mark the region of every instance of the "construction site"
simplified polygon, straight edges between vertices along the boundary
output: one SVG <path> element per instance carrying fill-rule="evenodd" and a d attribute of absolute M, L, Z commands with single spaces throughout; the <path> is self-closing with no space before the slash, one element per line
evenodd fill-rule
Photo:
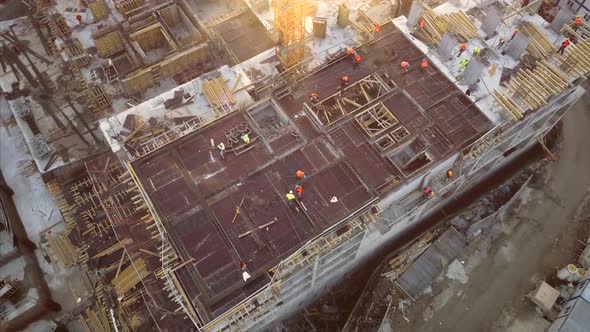
<path fill-rule="evenodd" d="M 453 1 L 173 0 L 26 0 L 21 14 L 0 23 L 1 100 L 0 117 L 0 331 L 370 331 L 415 330 L 404 313 L 448 269 L 502 217 L 532 180 L 522 175 L 547 169 L 537 165 L 542 157 L 555 161 L 563 117 L 586 93 L 584 85 L 590 71 L 590 26 L 587 15 L 560 1 Z M 405 321 L 392 317 L 398 302 Z M 561 317 L 556 314 L 544 318 L 550 322 Z"/>

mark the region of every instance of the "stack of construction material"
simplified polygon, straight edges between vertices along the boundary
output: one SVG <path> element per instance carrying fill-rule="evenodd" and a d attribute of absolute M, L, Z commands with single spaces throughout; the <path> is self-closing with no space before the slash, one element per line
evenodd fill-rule
<path fill-rule="evenodd" d="M 107 315 L 107 309 L 99 304 L 95 310 L 89 308 L 84 311 L 84 315 L 79 315 L 79 319 L 86 332 L 87 331 L 98 331 L 105 332 L 112 331 L 110 321 Z"/>
<path fill-rule="evenodd" d="M 572 44 L 566 48 L 564 56 L 555 55 L 555 58 L 563 70 L 568 73 L 569 76 L 584 77 L 590 72 L 590 40 L 584 40 L 576 44 Z"/>
<path fill-rule="evenodd" d="M 141 258 L 134 261 L 116 276 L 111 282 L 118 297 L 123 297 L 123 295 L 133 288 L 145 278 L 149 275 L 144 259 Z"/>
<path fill-rule="evenodd" d="M 545 60 L 537 62 L 535 68 L 531 70 L 524 68 L 520 69 L 511 79 L 509 83 L 505 84 L 506 92 L 500 88 L 494 91 L 494 96 L 497 102 L 510 114 L 517 120 L 522 119 L 525 111 L 535 109 L 546 104 L 549 98 L 558 94 L 570 85 L 570 79 L 561 69 Z"/>
<path fill-rule="evenodd" d="M 424 21 L 424 27 L 416 34 L 422 39 L 428 43 L 433 44 L 439 44 L 444 33 L 448 32 L 456 36 L 460 41 L 465 42 L 477 36 L 477 29 L 472 20 L 467 17 L 465 13 L 461 11 L 447 14 L 439 14 L 426 5 L 424 3 L 421 17 Z"/>
<path fill-rule="evenodd" d="M 226 112 L 225 108 L 232 104 L 237 103 L 233 94 L 228 88 L 225 81 L 221 76 L 216 78 L 203 81 L 202 88 L 203 92 L 208 102 L 213 109 L 218 112 L 224 113 Z"/>
<path fill-rule="evenodd" d="M 68 268 L 79 263 L 83 257 L 87 258 L 85 251 L 73 245 L 68 237 L 66 233 L 61 233 L 54 236 L 48 237 L 49 247 L 66 268 Z"/>
<path fill-rule="evenodd" d="M 527 51 L 537 59 L 543 59 L 548 57 L 555 49 L 554 45 L 551 42 L 536 26 L 529 22 L 525 22 L 521 27 L 522 31 L 529 37 L 529 43 L 527 47 Z"/>

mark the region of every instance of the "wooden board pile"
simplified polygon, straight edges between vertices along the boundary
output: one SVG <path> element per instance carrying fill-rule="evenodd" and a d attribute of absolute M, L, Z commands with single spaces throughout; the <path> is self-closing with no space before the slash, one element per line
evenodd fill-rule
<path fill-rule="evenodd" d="M 96 311 L 89 308 L 84 311 L 84 315 L 79 315 L 79 320 L 86 331 L 91 332 L 108 332 L 112 331 L 110 321 L 107 315 L 108 309 L 99 304 Z"/>
<path fill-rule="evenodd" d="M 406 250 L 405 250 L 400 254 L 392 258 L 389 262 L 389 271 L 384 273 L 383 275 L 391 280 L 395 280 L 408 269 L 417 258 L 429 248 L 432 243 L 433 237 L 433 233 L 427 233 L 421 238 L 415 242 Z"/>
<path fill-rule="evenodd" d="M 590 40 L 584 40 L 576 44 L 572 44 L 566 48 L 564 56 L 555 55 L 555 60 L 559 63 L 561 68 L 570 76 L 574 75 L 577 77 L 586 77 L 590 71 Z"/>
<path fill-rule="evenodd" d="M 526 34 L 529 38 L 529 43 L 527 47 L 527 51 L 537 59 L 544 59 L 548 57 L 555 49 L 554 45 L 551 42 L 535 25 L 529 22 L 526 22 L 521 26 L 522 32 Z"/>
<path fill-rule="evenodd" d="M 117 275 L 111 282 L 118 297 L 123 297 L 123 295 L 133 288 L 145 278 L 149 275 L 146 264 L 145 259 L 139 258 L 133 262 Z"/>
<path fill-rule="evenodd" d="M 545 60 L 537 62 L 535 68 L 532 70 L 525 68 L 520 69 L 516 74 L 512 76 L 508 84 L 504 84 L 506 91 L 501 88 L 495 90 L 494 97 L 499 104 L 510 114 L 517 120 L 522 119 L 526 110 L 533 110 L 546 104 L 549 98 L 560 93 L 570 84 L 568 76 L 560 69 Z"/>
<path fill-rule="evenodd" d="M 428 6 L 424 4 L 421 18 L 424 19 L 424 28 L 420 30 L 417 34 L 420 38 L 430 44 L 439 44 L 442 38 L 443 34 L 447 32 L 452 34 L 462 42 L 465 42 L 477 36 L 477 29 L 472 20 L 467 17 L 465 13 L 461 11 L 453 13 L 445 14 L 440 15 L 433 10 Z"/>
<path fill-rule="evenodd" d="M 230 106 L 236 103 L 235 98 L 233 94 L 228 88 L 225 81 L 222 77 L 218 77 L 210 80 L 205 80 L 202 85 L 202 90 L 209 104 L 214 110 L 216 112 L 222 114 L 231 111 Z"/>
<path fill-rule="evenodd" d="M 72 244 L 67 235 L 67 233 L 60 233 L 55 236 L 51 236 L 47 237 L 50 250 L 53 252 L 66 268 L 68 268 L 78 264 L 84 263 L 88 261 L 88 255 L 86 252 L 87 248 L 78 248 Z"/>

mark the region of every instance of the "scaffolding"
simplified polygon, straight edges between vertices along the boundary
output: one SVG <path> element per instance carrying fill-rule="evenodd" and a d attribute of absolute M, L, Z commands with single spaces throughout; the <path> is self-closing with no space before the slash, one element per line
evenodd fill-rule
<path fill-rule="evenodd" d="M 305 0 L 275 0 L 273 2 L 275 22 L 274 21 L 278 44 L 276 53 L 283 67 L 288 69 L 301 62 L 304 57 L 304 46 L 305 32 L 303 24 L 303 20 L 305 15 Z"/>

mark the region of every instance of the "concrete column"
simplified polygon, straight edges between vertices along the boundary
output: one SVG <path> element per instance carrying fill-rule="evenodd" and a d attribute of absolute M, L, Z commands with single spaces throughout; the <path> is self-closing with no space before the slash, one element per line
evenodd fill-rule
<path fill-rule="evenodd" d="M 476 83 L 479 78 L 481 77 L 484 67 L 477 59 L 476 57 L 473 57 L 469 62 L 463 74 L 463 80 L 466 85 L 470 86 Z"/>
<path fill-rule="evenodd" d="M 452 58 L 454 49 L 457 45 L 457 41 L 452 35 L 448 33 L 444 33 L 440 43 L 439 44 L 437 50 L 441 57 L 446 59 L 451 58 Z"/>
<path fill-rule="evenodd" d="M 515 59 L 519 59 L 522 55 L 526 49 L 529 43 L 528 37 L 522 33 L 518 33 L 515 38 L 511 41 L 506 50 L 507 55 L 508 54 Z"/>
<path fill-rule="evenodd" d="M 574 19 L 575 15 L 568 7 L 563 8 L 563 6 L 559 11 L 550 25 L 550 29 L 558 33 L 560 33 L 562 26 L 567 23 L 572 21 Z M 567 3 L 567 0 L 563 0 L 559 2 L 561 3 Z"/>
<path fill-rule="evenodd" d="M 415 1 L 412 5 L 409 12 L 407 21 L 406 25 L 409 27 L 413 27 L 416 25 L 421 14 L 422 8 L 421 4 L 419 2 Z"/>
<path fill-rule="evenodd" d="M 497 9 L 494 7 L 490 7 L 485 11 L 486 16 L 481 27 L 482 31 L 484 31 L 488 37 L 495 33 L 498 26 L 500 24 L 501 16 Z"/>

